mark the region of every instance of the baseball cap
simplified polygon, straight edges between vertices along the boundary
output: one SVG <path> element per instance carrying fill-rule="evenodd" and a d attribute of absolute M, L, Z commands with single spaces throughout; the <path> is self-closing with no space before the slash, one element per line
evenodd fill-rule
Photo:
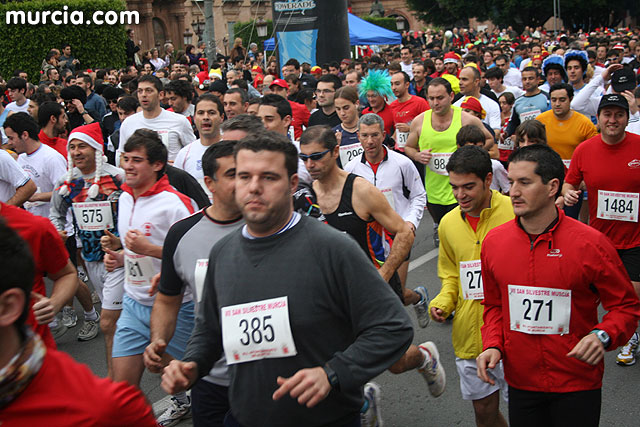
<path fill-rule="evenodd" d="M 624 67 L 620 69 L 613 72 L 611 81 L 613 88 L 616 92 L 620 93 L 626 90 L 633 91 L 636 87 L 636 79 L 635 75 L 633 71 L 630 67 Z"/>
<path fill-rule="evenodd" d="M 269 87 L 271 87 L 275 85 L 285 89 L 289 89 L 289 86 L 285 80 L 281 79 L 275 79 L 271 84 Z"/>
<path fill-rule="evenodd" d="M 624 96 L 617 94 L 607 94 L 602 97 L 598 107 L 597 113 L 598 115 L 603 108 L 611 106 L 615 106 L 624 109 L 629 115 L 629 107 L 628 102 Z"/>
<path fill-rule="evenodd" d="M 316 65 L 317 66 L 312 67 L 311 70 L 311 74 L 320 75 L 322 74 L 322 68 Z"/>
<path fill-rule="evenodd" d="M 468 109 L 476 112 L 480 114 L 482 119 L 486 118 L 486 113 L 478 99 L 472 96 L 467 96 L 463 101 L 460 107 L 463 109 Z"/>

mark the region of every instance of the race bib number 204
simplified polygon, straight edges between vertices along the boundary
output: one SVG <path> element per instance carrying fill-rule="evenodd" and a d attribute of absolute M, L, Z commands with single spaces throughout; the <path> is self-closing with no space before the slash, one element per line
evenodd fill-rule
<path fill-rule="evenodd" d="M 227 364 L 232 364 L 255 361 L 267 358 L 280 358 L 296 356 L 297 352 L 292 335 L 289 318 L 288 296 L 225 307 L 221 308 L 221 316 L 223 343 Z"/>

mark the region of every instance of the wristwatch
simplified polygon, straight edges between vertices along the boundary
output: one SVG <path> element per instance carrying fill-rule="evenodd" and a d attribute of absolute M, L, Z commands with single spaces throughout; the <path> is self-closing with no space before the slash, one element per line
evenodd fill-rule
<path fill-rule="evenodd" d="M 337 375 L 333 369 L 332 369 L 328 363 L 326 364 L 325 364 L 323 368 L 326 374 L 331 387 L 335 390 L 339 390 L 340 386 L 339 381 Z"/>
<path fill-rule="evenodd" d="M 590 332 L 590 333 L 595 335 L 602 343 L 605 349 L 606 349 L 610 346 L 611 342 L 611 341 L 610 337 L 606 331 L 599 329 L 595 329 Z"/>

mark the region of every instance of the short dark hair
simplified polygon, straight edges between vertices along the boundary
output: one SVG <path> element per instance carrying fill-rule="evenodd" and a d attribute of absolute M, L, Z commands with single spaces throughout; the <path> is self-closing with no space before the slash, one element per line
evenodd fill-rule
<path fill-rule="evenodd" d="M 219 165 L 216 159 L 234 155 L 234 148 L 238 141 L 223 140 L 210 146 L 205 152 L 202 157 L 202 163 L 203 175 L 210 177 L 213 181 L 218 180 L 215 176 L 219 168 Z"/>
<path fill-rule="evenodd" d="M 119 98 L 117 103 L 117 107 L 127 112 L 136 112 L 137 108 L 138 108 L 139 104 L 138 100 L 134 96 L 126 95 Z"/>
<path fill-rule="evenodd" d="M 228 90 L 227 90 L 225 94 L 238 94 L 240 95 L 241 101 L 243 104 L 248 102 L 249 97 L 247 91 L 241 88 L 233 88 Z"/>
<path fill-rule="evenodd" d="M 16 89 L 20 90 L 24 89 L 26 92 L 27 86 L 27 81 L 19 77 L 13 77 L 8 80 L 7 85 L 7 89 Z"/>
<path fill-rule="evenodd" d="M 475 144 L 480 143 L 484 143 L 486 139 L 484 133 L 477 126 L 473 125 L 466 125 L 461 127 L 456 136 L 456 142 L 458 147 L 461 147 L 468 143 L 472 143 Z"/>
<path fill-rule="evenodd" d="M 137 85 L 138 85 L 143 82 L 149 82 L 153 84 L 157 90 L 159 92 L 163 91 L 163 84 L 161 80 L 157 77 L 153 75 L 149 74 L 145 75 L 143 75 L 137 79 Z"/>
<path fill-rule="evenodd" d="M 260 104 L 261 106 L 264 105 L 276 107 L 277 112 L 281 119 L 287 116 L 292 116 L 292 109 L 290 103 L 283 97 L 279 95 L 273 94 L 267 94 L 261 99 Z"/>
<path fill-rule="evenodd" d="M 509 164 L 521 161 L 527 161 L 536 163 L 535 173 L 541 177 L 543 184 L 547 184 L 551 179 L 559 179 L 559 184 L 558 191 L 554 197 L 554 199 L 560 195 L 564 180 L 564 165 L 560 156 L 552 149 L 546 145 L 537 145 L 537 144 L 520 148 L 516 150 L 510 155 L 508 160 Z"/>
<path fill-rule="evenodd" d="M 562 82 L 561 83 L 557 83 L 551 86 L 549 90 L 549 97 L 554 91 L 561 90 L 565 89 L 569 98 L 569 99 L 573 99 L 574 94 L 574 90 L 572 86 L 566 83 Z"/>
<path fill-rule="evenodd" d="M 157 132 L 149 129 L 137 129 L 127 140 L 124 146 L 124 152 L 130 152 L 137 149 L 144 148 L 146 152 L 147 158 L 150 164 L 161 162 L 163 165 L 162 169 L 157 173 L 157 179 L 160 179 L 165 172 L 168 159 L 168 151 L 162 140 Z"/>
<path fill-rule="evenodd" d="M 227 120 L 222 123 L 220 128 L 223 133 L 228 131 L 239 130 L 247 132 L 247 134 L 264 131 L 264 126 L 260 118 L 256 116 L 248 114 L 241 114 Z"/>
<path fill-rule="evenodd" d="M 327 74 L 322 76 L 318 79 L 318 83 L 322 82 L 327 83 L 333 83 L 333 89 L 336 90 L 342 87 L 342 83 L 339 77 L 333 74 Z"/>
<path fill-rule="evenodd" d="M 300 69 L 300 64 L 298 60 L 294 58 L 290 58 L 285 64 L 285 66 L 293 65 L 296 70 Z"/>
<path fill-rule="evenodd" d="M 81 79 L 91 87 L 93 86 L 93 81 L 90 75 L 84 74 L 78 74 L 76 77 L 76 83 L 78 79 Z"/>
<path fill-rule="evenodd" d="M 508 56 L 504 54 L 501 54 L 494 58 L 494 62 L 499 60 L 503 60 L 507 63 L 509 63 L 510 62 Z M 498 48 L 494 48 L 494 51 L 498 49 L 502 52 L 502 49 Z"/>
<path fill-rule="evenodd" d="M 526 135 L 530 139 L 534 139 L 540 144 L 547 144 L 546 131 L 546 127 L 542 122 L 535 120 L 529 120 L 521 123 L 515 130 L 514 135 L 516 139 L 516 143 L 519 144 L 520 139 L 521 139 Z"/>
<path fill-rule="evenodd" d="M 256 133 L 249 134 L 238 143 L 235 147 L 234 153 L 237 160 L 237 153 L 242 150 L 249 150 L 257 153 L 263 151 L 281 152 L 285 158 L 285 165 L 289 178 L 297 173 L 298 165 L 298 152 L 295 146 L 291 143 L 287 137 L 272 131 L 264 131 Z"/>
<path fill-rule="evenodd" d="M 325 149 L 333 150 L 338 144 L 335 136 L 335 132 L 328 126 L 322 125 L 316 125 L 308 128 L 303 132 L 300 138 L 300 145 L 307 145 L 311 143 L 316 142 L 321 143 Z"/>
<path fill-rule="evenodd" d="M 494 78 L 498 79 L 502 81 L 504 77 L 504 73 L 501 68 L 500 68 L 496 66 L 488 69 L 485 74 L 485 78 L 487 79 Z"/>
<path fill-rule="evenodd" d="M 38 119 L 38 125 L 43 129 L 49 122 L 52 115 L 57 119 L 64 113 L 64 107 L 57 102 L 53 101 L 47 101 L 39 104 L 37 121 Z"/>
<path fill-rule="evenodd" d="M 164 88 L 164 92 L 170 92 L 174 93 L 179 96 L 186 99 L 187 101 L 191 101 L 193 98 L 193 90 L 192 86 L 188 81 L 182 80 L 173 80 L 167 84 Z"/>
<path fill-rule="evenodd" d="M 515 102 L 515 96 L 510 92 L 506 92 L 502 93 L 498 99 L 498 100 L 502 97 L 504 97 L 506 102 L 510 105 L 513 105 Z"/>
<path fill-rule="evenodd" d="M 25 299 L 23 311 L 21 315 L 14 324 L 17 329 L 21 333 L 29 312 L 30 306 L 30 294 L 33 284 L 35 273 L 35 265 L 30 248 L 17 232 L 7 225 L 2 217 L 0 217 L 0 269 L 3 273 L 3 277 L 0 281 L 0 295 L 11 288 L 18 288 L 24 293 Z"/>
<path fill-rule="evenodd" d="M 432 86 L 444 86 L 447 93 L 449 94 L 453 93 L 453 90 L 449 81 L 441 77 L 440 77 L 432 79 L 429 83 L 428 82 L 427 89 Z"/>
<path fill-rule="evenodd" d="M 536 67 L 530 66 L 526 66 L 522 71 L 522 73 L 527 72 L 534 72 L 536 76 L 536 77 L 540 77 L 540 72 Z"/>
<path fill-rule="evenodd" d="M 31 139 L 38 140 L 38 134 L 40 130 L 39 126 L 35 119 L 25 112 L 19 112 L 8 116 L 5 121 L 3 125 L 5 129 L 9 128 L 19 135 L 26 131 Z"/>
<path fill-rule="evenodd" d="M 238 89 L 238 88 L 243 90 L 248 91 L 248 85 L 247 81 L 241 78 L 237 78 L 239 79 L 234 79 L 231 83 L 231 85 L 236 86 L 238 87 L 232 89 Z"/>
<path fill-rule="evenodd" d="M 492 165 L 490 157 L 487 151 L 480 147 L 473 145 L 469 145 L 458 148 L 451 156 L 446 166 L 446 169 L 448 173 L 454 172 L 460 174 L 474 174 L 483 180 L 492 172 Z"/>
<path fill-rule="evenodd" d="M 197 100 L 194 106 L 196 109 L 198 105 L 198 104 L 203 101 L 207 101 L 214 102 L 221 117 L 224 116 L 224 106 L 222 102 L 219 97 L 211 93 L 203 93 Z"/>
<path fill-rule="evenodd" d="M 29 99 L 30 99 L 30 102 L 33 102 L 39 106 L 47 102 L 57 102 L 56 97 L 53 93 L 49 92 L 44 92 L 44 89 L 40 90 L 42 86 L 40 86 Z"/>
<path fill-rule="evenodd" d="M 403 76 L 404 80 L 405 83 L 409 83 L 411 82 L 411 78 L 410 77 L 407 73 L 403 71 L 399 71 L 399 72 L 395 74 L 401 74 Z"/>

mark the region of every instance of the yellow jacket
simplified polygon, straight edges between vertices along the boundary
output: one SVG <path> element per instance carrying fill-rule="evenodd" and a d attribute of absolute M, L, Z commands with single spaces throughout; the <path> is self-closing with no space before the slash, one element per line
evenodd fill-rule
<path fill-rule="evenodd" d="M 482 339 L 480 330 L 483 323 L 483 307 L 480 299 L 464 299 L 463 290 L 460 279 L 460 262 L 479 260 L 483 240 L 490 230 L 513 219 L 515 214 L 509 198 L 492 189 L 491 207 L 482 210 L 475 233 L 458 206 L 445 215 L 441 221 L 438 229 L 440 240 L 438 267 L 438 274 L 442 283 L 441 291 L 431 302 L 429 306 L 441 309 L 446 317 L 455 309 L 455 316 L 453 320 L 452 342 L 456 356 L 463 359 L 474 359 L 482 352 Z M 505 262 L 509 261 L 505 253 Z M 475 279 L 477 284 L 478 275 Z"/>

